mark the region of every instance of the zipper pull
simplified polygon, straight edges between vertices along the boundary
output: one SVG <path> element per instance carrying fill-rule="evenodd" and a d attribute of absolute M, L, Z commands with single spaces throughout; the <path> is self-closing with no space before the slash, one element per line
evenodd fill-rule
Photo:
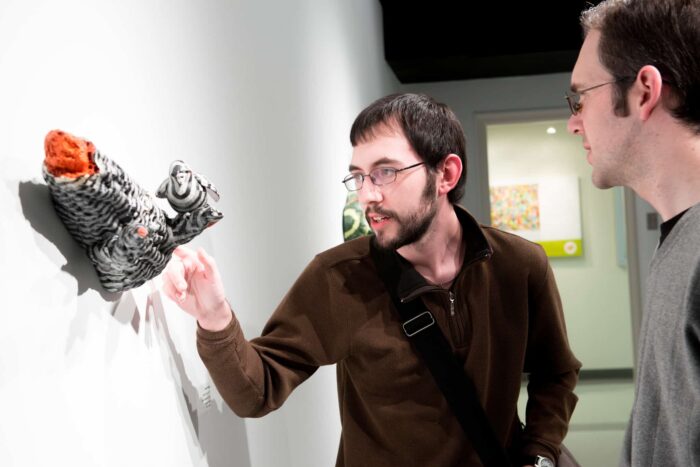
<path fill-rule="evenodd" d="M 453 292 L 451 291 L 449 291 L 450 309 L 450 315 L 453 316 L 455 315 L 455 296 Z"/>

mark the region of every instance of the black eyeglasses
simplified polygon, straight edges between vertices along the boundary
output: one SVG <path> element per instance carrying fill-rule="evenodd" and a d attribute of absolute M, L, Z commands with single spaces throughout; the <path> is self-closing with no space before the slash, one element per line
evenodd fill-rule
<path fill-rule="evenodd" d="M 350 191 L 356 191 L 361 189 L 365 178 L 369 177 L 375 186 L 380 186 L 389 184 L 395 181 L 398 173 L 425 164 L 425 162 L 421 162 L 399 169 L 391 167 L 381 167 L 374 169 L 367 174 L 357 173 L 348 174 L 342 181 L 349 192 Z"/>
<path fill-rule="evenodd" d="M 633 80 L 634 78 L 630 77 L 626 77 L 606 82 L 589 87 L 576 92 L 565 92 L 565 98 L 567 101 L 572 115 L 576 115 L 581 112 L 582 107 L 582 103 L 580 102 L 581 96 L 585 93 L 603 86 L 620 82 Z"/>

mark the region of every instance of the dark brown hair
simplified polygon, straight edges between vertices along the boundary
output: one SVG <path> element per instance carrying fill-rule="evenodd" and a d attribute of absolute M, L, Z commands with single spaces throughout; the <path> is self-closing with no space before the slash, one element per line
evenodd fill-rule
<path fill-rule="evenodd" d="M 615 113 L 623 116 L 628 114 L 627 93 L 640 68 L 646 65 L 655 66 L 660 72 L 664 82 L 672 90 L 672 102 L 668 103 L 672 115 L 693 130 L 696 134 L 700 134 L 700 2 L 696 0 L 606 0 L 583 12 L 581 16 L 581 24 L 586 35 L 590 30 L 598 30 L 601 34 L 598 53 L 601 63 L 618 81 L 615 86 Z"/>
<path fill-rule="evenodd" d="M 426 95 L 406 93 L 407 94 L 393 94 L 376 100 L 361 112 L 353 123 L 350 134 L 350 140 L 353 147 L 359 143 L 371 140 L 384 126 L 401 131 L 413 149 L 431 170 L 435 170 L 439 163 L 449 154 L 456 154 L 461 158 L 464 169 L 458 183 L 448 194 L 448 200 L 455 205 L 463 196 L 467 170 L 466 161 L 466 143 L 462 126 L 453 111 L 443 104 Z"/>

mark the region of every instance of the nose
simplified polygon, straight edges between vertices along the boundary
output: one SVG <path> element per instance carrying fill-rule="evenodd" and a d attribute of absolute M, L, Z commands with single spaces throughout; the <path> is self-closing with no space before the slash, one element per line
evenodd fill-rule
<path fill-rule="evenodd" d="M 583 130 L 580 114 L 570 116 L 567 122 L 567 131 L 572 134 L 577 135 L 582 134 Z"/>
<path fill-rule="evenodd" d="M 373 184 L 368 176 L 364 181 L 362 186 L 358 192 L 358 200 L 363 207 L 365 207 L 373 203 L 379 203 L 382 199 L 382 195 L 381 191 L 377 186 Z"/>

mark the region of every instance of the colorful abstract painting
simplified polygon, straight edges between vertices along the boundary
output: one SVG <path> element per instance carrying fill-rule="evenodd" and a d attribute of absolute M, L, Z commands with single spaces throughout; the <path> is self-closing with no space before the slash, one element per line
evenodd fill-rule
<path fill-rule="evenodd" d="M 516 234 L 541 245 L 549 257 L 575 257 L 583 255 L 583 248 L 581 225 L 581 210 L 578 178 L 574 176 L 557 175 L 532 179 L 508 180 L 500 180 L 490 186 L 491 218 L 492 226 Z"/>
<path fill-rule="evenodd" d="M 538 186 L 535 184 L 525 184 L 521 185 L 495 186 L 490 188 L 491 215 L 492 226 L 504 230 L 516 232 L 525 230 L 532 231 L 540 229 L 540 209 L 538 193 Z"/>

